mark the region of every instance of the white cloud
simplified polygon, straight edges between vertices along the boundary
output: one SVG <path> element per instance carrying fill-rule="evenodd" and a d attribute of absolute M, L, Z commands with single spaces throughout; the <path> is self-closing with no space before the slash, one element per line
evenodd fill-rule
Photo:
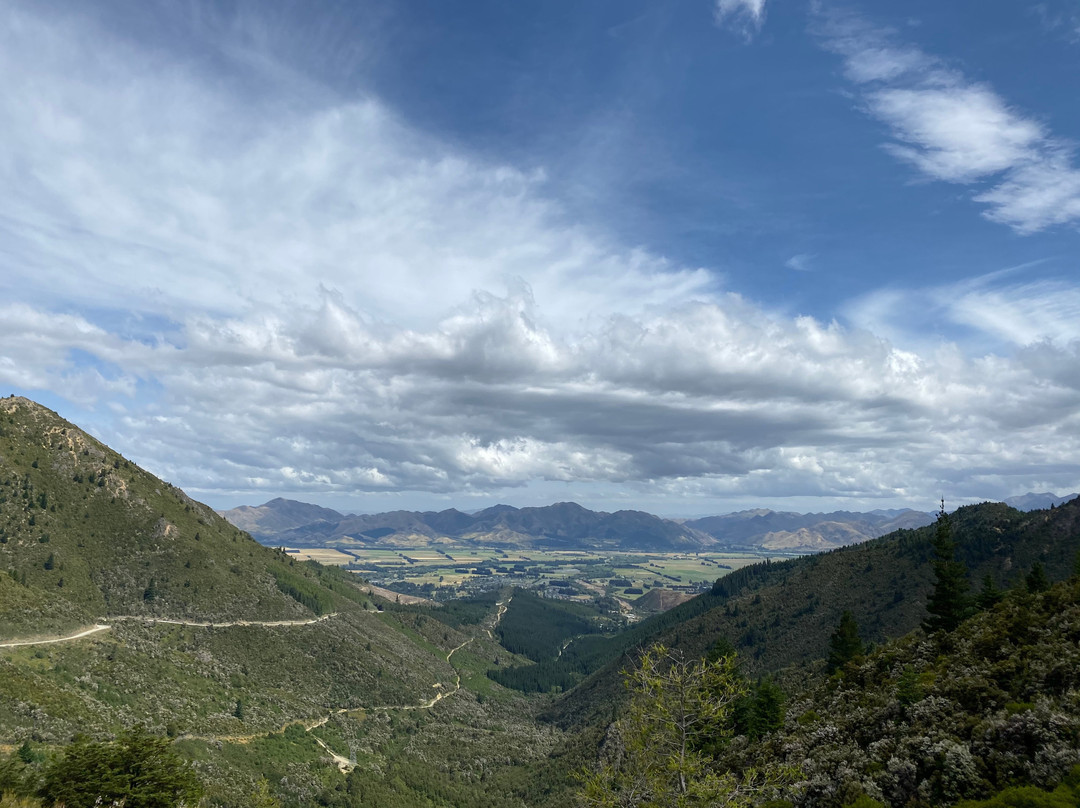
<path fill-rule="evenodd" d="M 1052 135 L 1039 121 L 1006 103 L 990 86 L 969 80 L 960 72 L 912 46 L 896 44 L 890 32 L 876 29 L 854 16 L 833 15 L 825 20 L 820 28 L 825 46 L 845 57 L 845 75 L 861 87 L 865 110 L 889 126 L 896 141 L 885 146 L 892 154 L 913 165 L 929 179 L 958 183 L 991 183 L 990 187 L 973 194 L 973 199 L 988 206 L 984 216 L 1025 234 L 1080 220 L 1080 171 L 1074 163 L 1074 149 L 1065 141 Z"/>
<path fill-rule="evenodd" d="M 738 297 L 607 318 L 573 339 L 542 326 L 528 298 L 482 296 L 435 325 L 419 330 L 366 322 L 328 294 L 321 308 L 226 320 L 205 317 L 190 321 L 173 344 L 148 345 L 88 330 L 78 319 L 59 320 L 52 332 L 53 354 L 41 356 L 47 388 L 63 391 L 81 369 L 62 360 L 65 344 L 105 356 L 128 377 L 153 379 L 159 390 L 154 399 L 120 415 L 94 414 L 107 440 L 170 479 L 202 491 L 236 491 L 237 501 L 275 492 L 311 499 L 391 491 L 460 496 L 500 493 L 544 481 L 587 490 L 616 485 L 677 498 L 791 496 L 929 501 L 944 487 L 960 498 L 1011 494 L 1016 482 L 987 472 L 1011 466 L 1073 486 L 1079 474 L 1080 431 L 1071 429 L 1080 410 L 1080 375 L 1075 343 L 1039 342 L 1012 358 L 991 355 L 971 360 L 950 346 L 919 353 L 900 350 L 867 333 L 805 318 L 772 317 Z M 997 308 L 990 291 L 973 285 L 949 311 L 1004 333 L 1018 325 L 982 319 Z M 12 355 L 34 348 L 34 335 L 15 326 L 1 336 Z M 129 401 L 131 392 L 99 388 L 98 399 Z M 1037 290 L 1027 290 L 1031 321 L 1049 314 L 1035 304 Z M 310 332 L 320 321 L 333 324 L 315 340 Z M 1065 324 L 1071 311 L 1062 303 L 1054 313 Z M 1040 290 L 1048 302 L 1057 289 Z"/>
<path fill-rule="evenodd" d="M 714 14 L 718 25 L 731 27 L 738 31 L 745 37 L 749 39 L 760 30 L 764 22 L 766 10 L 766 0 L 716 0 Z"/>
<path fill-rule="evenodd" d="M 546 196 L 543 175 L 487 163 L 454 151 L 406 126 L 375 99 L 317 104 L 290 96 L 273 107 L 241 97 L 111 40 L 105 31 L 75 32 L 11 10 L 0 30 L 0 73 L 34 75 L 34 81 L 16 82 L 0 99 L 0 162 L 0 237 L 19 272 L 0 275 L 0 294 L 47 301 L 65 293 L 80 305 L 123 308 L 174 316 L 206 310 L 229 314 L 300 298 L 310 301 L 319 285 L 338 290 L 372 318 L 426 322 L 478 289 L 504 289 L 525 279 L 551 316 L 573 324 L 595 314 L 685 299 L 706 291 L 712 280 L 705 271 L 673 267 L 656 255 L 620 249 L 599 233 L 576 224 Z"/>
<path fill-rule="evenodd" d="M 908 145 L 894 145 L 890 150 L 898 156 L 910 161 L 926 174 L 936 179 L 952 182 L 969 182 L 990 174 L 998 173 L 1025 162 L 1031 152 L 1044 137 L 1041 127 L 1033 121 L 1023 119 L 1006 108 L 1000 98 L 986 87 L 971 85 L 957 86 L 909 88 L 885 88 L 868 94 L 869 105 L 875 115 L 890 125 L 899 139 Z"/>

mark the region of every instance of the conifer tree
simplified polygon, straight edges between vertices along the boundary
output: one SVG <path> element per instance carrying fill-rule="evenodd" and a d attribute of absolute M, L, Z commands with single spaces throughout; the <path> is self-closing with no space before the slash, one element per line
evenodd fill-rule
<path fill-rule="evenodd" d="M 855 618 L 849 610 L 845 610 L 836 629 L 830 638 L 830 648 L 828 656 L 828 673 L 833 673 L 840 669 L 848 662 L 864 654 L 864 647 L 858 632 L 858 628 Z"/>
<path fill-rule="evenodd" d="M 936 556 L 933 565 L 935 576 L 935 584 L 927 603 L 928 616 L 923 622 L 923 628 L 929 634 L 941 631 L 952 631 L 971 614 L 971 606 L 966 566 L 956 556 L 956 545 L 952 538 L 951 525 L 942 500 L 937 520 L 933 548 Z"/>
<path fill-rule="evenodd" d="M 1048 590 L 1051 585 L 1050 581 L 1041 562 L 1035 562 L 1025 579 L 1027 591 L 1032 594 L 1036 594 Z"/>
<path fill-rule="evenodd" d="M 981 589 L 976 596 L 975 601 L 979 609 L 984 610 L 989 610 L 1004 598 L 1004 593 L 996 585 L 992 576 L 988 572 L 984 577 Z"/>

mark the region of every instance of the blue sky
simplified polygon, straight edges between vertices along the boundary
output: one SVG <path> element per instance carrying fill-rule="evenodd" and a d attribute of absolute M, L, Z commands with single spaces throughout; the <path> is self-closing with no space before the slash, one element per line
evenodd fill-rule
<path fill-rule="evenodd" d="M 1080 488 L 1080 292 L 1076 262 L 1080 216 L 1080 14 L 1073 3 L 980 2 L 883 4 L 744 0 L 689 2 L 302 2 L 193 3 L 11 2 L 0 12 L 0 183 L 0 389 L 43 401 L 151 470 L 216 506 L 255 504 L 278 494 L 354 511 L 579 501 L 592 507 L 693 515 L 763 506 L 793 510 L 918 506 Z"/>

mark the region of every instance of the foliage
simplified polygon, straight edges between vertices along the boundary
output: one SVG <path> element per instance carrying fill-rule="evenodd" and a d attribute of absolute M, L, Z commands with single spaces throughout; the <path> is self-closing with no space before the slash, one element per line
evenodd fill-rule
<path fill-rule="evenodd" d="M 558 601 L 546 600 L 527 590 L 516 589 L 497 630 L 502 645 L 511 652 L 521 654 L 537 662 L 555 658 L 559 653 L 564 642 L 575 635 L 595 632 L 595 624 L 589 620 L 574 613 Z"/>
<path fill-rule="evenodd" d="M 1036 594 L 1045 591 L 1050 588 L 1050 581 L 1041 562 L 1036 562 L 1032 567 L 1025 579 L 1026 588 L 1029 593 Z"/>
<path fill-rule="evenodd" d="M 736 770 L 748 762 L 802 765 L 805 779 L 783 795 L 798 807 L 842 808 L 862 795 L 891 806 L 941 806 L 998 795 L 985 806 L 1057 805 L 1060 797 L 1039 790 L 1053 788 L 1080 760 L 1080 704 L 1074 696 L 1080 686 L 1080 585 L 1064 581 L 1037 595 L 1014 590 L 992 610 L 975 616 L 950 633 L 940 632 L 932 643 L 916 634 L 885 644 L 847 668 L 844 676 L 830 679 L 791 699 L 784 728 L 755 743 L 732 742 L 720 754 L 724 764 Z"/>
<path fill-rule="evenodd" d="M 778 768 L 762 772 L 749 770 L 740 777 L 715 765 L 713 758 L 706 751 L 731 736 L 733 712 L 737 702 L 745 693 L 745 686 L 735 671 L 735 657 L 727 656 L 714 661 L 686 658 L 658 644 L 643 654 L 637 667 L 625 673 L 626 685 L 631 695 L 625 716 L 615 724 L 607 760 L 582 775 L 583 785 L 579 798 L 581 805 L 602 808 L 621 806 L 746 806 L 753 804 L 754 794 L 783 780 L 784 773 Z"/>
<path fill-rule="evenodd" d="M 988 610 L 992 608 L 1004 598 L 1005 593 L 998 588 L 992 575 L 988 573 L 984 576 L 980 591 L 977 594 L 975 600 L 976 606 L 981 610 Z"/>
<path fill-rule="evenodd" d="M 1080 804 L 1080 767 L 1075 767 L 1066 779 L 1051 792 L 1030 786 L 1015 786 L 1004 789 L 989 799 L 981 800 L 964 800 L 957 804 L 956 808 L 1074 808 Z"/>
<path fill-rule="evenodd" d="M 309 609 L 317 615 L 328 613 L 334 609 L 334 600 L 331 594 L 316 582 L 306 580 L 302 577 L 287 570 L 275 567 L 271 570 L 279 590 L 289 596 Z"/>
<path fill-rule="evenodd" d="M 149 735 L 139 728 L 123 733 L 116 742 L 100 743 L 81 738 L 66 748 L 62 756 L 51 762 L 45 769 L 40 794 L 43 799 L 72 808 L 91 808 L 103 804 L 121 804 L 128 808 L 172 808 L 176 806 L 197 804 L 203 789 L 190 767 L 172 748 L 167 739 Z"/>

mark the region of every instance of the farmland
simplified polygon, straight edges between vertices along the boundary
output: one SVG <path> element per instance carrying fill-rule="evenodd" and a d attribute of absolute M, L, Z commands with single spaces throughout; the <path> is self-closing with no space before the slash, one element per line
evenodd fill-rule
<path fill-rule="evenodd" d="M 655 588 L 694 593 L 709 587 L 713 581 L 733 570 L 763 560 L 766 556 L 750 553 L 686 553 L 511 550 L 495 548 L 438 545 L 408 548 L 376 549 L 348 547 L 326 548 L 285 548 L 288 554 L 298 559 L 338 565 L 378 585 L 402 592 L 445 600 L 504 585 L 514 585 L 536 589 L 552 598 L 588 600 L 607 595 L 628 602 Z"/>

